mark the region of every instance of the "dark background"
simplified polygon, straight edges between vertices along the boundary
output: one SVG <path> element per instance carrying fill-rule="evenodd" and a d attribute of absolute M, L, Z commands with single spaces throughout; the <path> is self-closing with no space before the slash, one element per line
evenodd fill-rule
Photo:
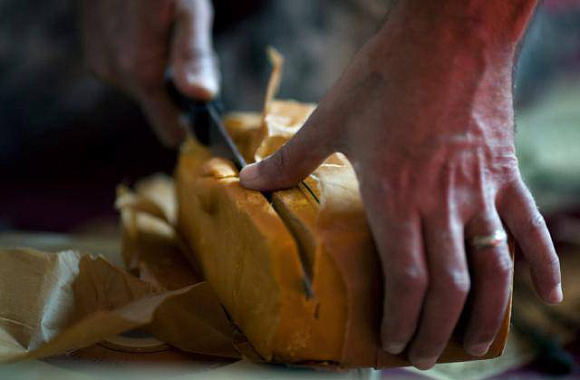
<path fill-rule="evenodd" d="M 148 127 L 137 106 L 129 99 L 95 80 L 86 70 L 81 58 L 73 3 L 65 0 L 30 1 L 0 0 L 0 230 L 15 229 L 67 232 L 91 220 L 115 221 L 116 217 L 113 207 L 116 184 L 130 183 L 143 176 L 160 171 L 171 173 L 175 159 L 175 152 L 161 147 Z M 246 0 L 234 2 L 216 1 L 216 45 L 224 77 L 223 97 L 229 110 L 260 110 L 269 69 L 265 54 L 268 44 L 277 47 L 288 58 L 280 96 L 316 102 L 336 79 L 358 48 L 378 28 L 387 8 L 385 1 Z M 580 187 L 575 179 L 580 170 L 574 163 L 580 159 L 571 145 L 580 128 L 580 116 L 575 110 L 575 105 L 580 105 L 579 67 L 580 59 L 580 7 L 577 1 L 546 1 L 538 11 L 522 51 L 516 89 L 519 130 L 526 138 L 520 140 L 523 169 L 540 198 L 548 205 L 570 205 L 578 198 Z M 552 154 L 546 150 L 570 153 L 554 164 Z M 549 163 L 537 159 L 546 156 Z"/>

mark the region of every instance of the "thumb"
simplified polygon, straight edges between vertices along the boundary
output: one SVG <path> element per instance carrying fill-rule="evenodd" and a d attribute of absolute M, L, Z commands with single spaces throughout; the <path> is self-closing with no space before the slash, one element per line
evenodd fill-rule
<path fill-rule="evenodd" d="M 240 181 L 243 186 L 254 190 L 265 191 L 272 191 L 291 187 L 296 185 L 315 170 L 333 151 L 329 142 L 312 124 L 307 123 L 300 131 L 274 154 L 257 163 L 246 166 L 240 173 Z"/>
<path fill-rule="evenodd" d="M 175 32 L 172 47 L 171 58 L 176 86 L 182 93 L 201 100 L 210 100 L 219 93 L 219 72 L 217 58 L 213 48 L 212 39 L 213 9 L 210 0 L 177 0 L 176 8 Z"/>

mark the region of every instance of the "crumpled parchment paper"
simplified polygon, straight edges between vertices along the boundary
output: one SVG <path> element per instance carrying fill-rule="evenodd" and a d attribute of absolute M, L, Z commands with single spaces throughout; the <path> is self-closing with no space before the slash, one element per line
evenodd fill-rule
<path fill-rule="evenodd" d="M 132 274 L 113 265 L 102 257 L 71 251 L 50 253 L 29 249 L 0 249 L 0 362 L 12 362 L 27 359 L 47 357 L 87 346 L 132 329 L 141 328 L 160 340 L 185 351 L 227 358 L 241 358 L 234 341 L 243 342 L 208 283 L 200 280 L 193 267 L 188 264 L 180 250 L 180 242 L 169 223 L 172 207 L 147 194 L 161 194 L 172 185 L 169 179 L 155 177 L 137 186 L 140 194 L 121 189 L 117 205 L 122 214 L 123 256 Z"/>

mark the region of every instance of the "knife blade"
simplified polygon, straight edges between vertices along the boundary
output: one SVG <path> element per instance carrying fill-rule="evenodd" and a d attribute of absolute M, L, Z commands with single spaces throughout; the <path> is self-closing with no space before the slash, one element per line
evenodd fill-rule
<path fill-rule="evenodd" d="M 224 125 L 221 118 L 223 108 L 220 101 L 215 99 L 211 101 L 201 101 L 189 98 L 181 93 L 173 83 L 171 72 L 166 73 L 166 87 L 170 97 L 174 103 L 186 113 L 191 131 L 200 143 L 209 148 L 213 155 L 231 160 L 239 170 L 243 169 L 247 164 L 244 158 L 239 151 Z M 312 282 L 306 267 L 306 262 L 302 252 L 299 252 L 300 261 L 303 271 L 303 288 L 307 299 L 314 298 L 314 293 L 312 287 Z M 270 192 L 262 192 L 266 199 L 275 207 Z M 318 203 L 319 201 L 315 194 L 304 181 L 302 183 Z M 297 238 L 293 231 L 290 231 L 295 238 Z"/>

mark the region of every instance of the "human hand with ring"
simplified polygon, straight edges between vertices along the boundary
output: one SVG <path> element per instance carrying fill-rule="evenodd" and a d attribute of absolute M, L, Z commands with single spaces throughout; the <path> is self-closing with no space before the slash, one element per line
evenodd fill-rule
<path fill-rule="evenodd" d="M 424 2 L 412 0 L 399 0 L 379 32 L 367 42 L 300 131 L 274 155 L 243 170 L 240 178 L 244 186 L 259 190 L 273 190 L 293 186 L 314 170 L 326 157 L 335 152 L 343 152 L 353 165 L 383 270 L 385 295 L 383 301 L 382 342 L 385 351 L 396 354 L 406 350 L 411 363 L 422 370 L 432 367 L 449 341 L 470 294 L 472 301 L 464 339 L 464 347 L 471 355 L 481 356 L 487 352 L 503 321 L 510 296 L 513 265 L 508 248 L 506 230 L 514 236 L 530 266 L 536 291 L 545 302 L 556 303 L 562 300 L 559 261 L 545 223 L 521 177 L 515 152 L 512 77 L 518 44 L 536 5 L 534 0 L 498 1 L 456 1 Z"/>

